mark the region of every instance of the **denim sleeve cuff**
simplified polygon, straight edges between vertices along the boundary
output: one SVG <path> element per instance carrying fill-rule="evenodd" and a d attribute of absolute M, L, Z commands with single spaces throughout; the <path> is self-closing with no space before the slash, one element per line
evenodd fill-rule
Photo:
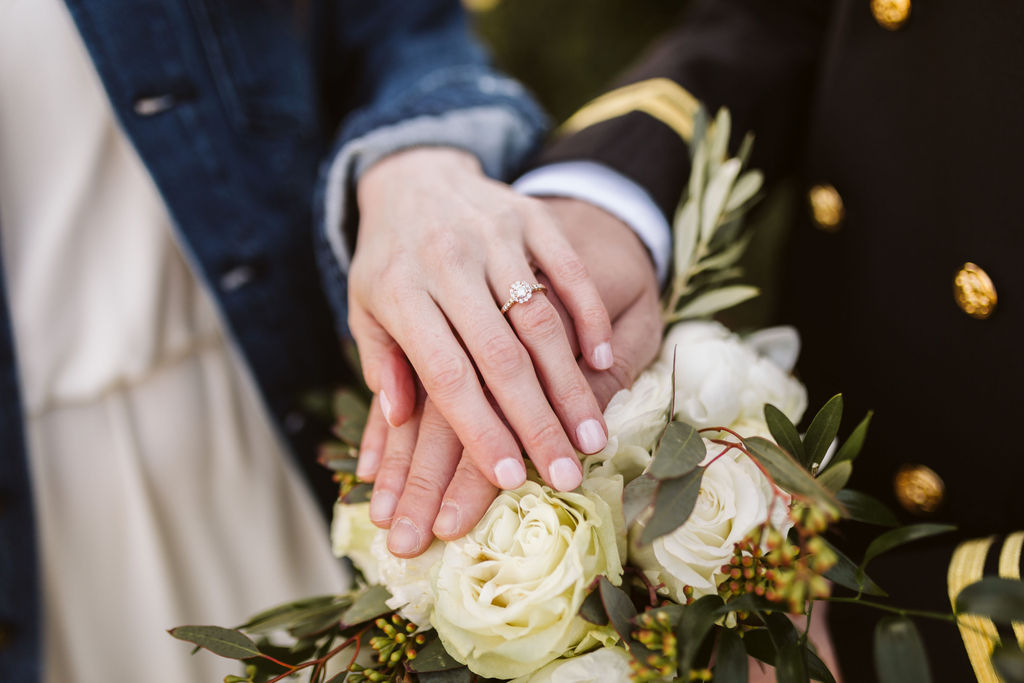
<path fill-rule="evenodd" d="M 347 273 L 351 255 L 351 240 L 355 234 L 354 194 L 352 190 L 359 177 L 371 166 L 385 156 L 409 148 L 420 146 L 445 146 L 459 148 L 474 154 L 479 160 L 485 173 L 494 178 L 507 177 L 518 164 L 535 146 L 539 131 L 510 109 L 500 106 L 479 106 L 448 112 L 434 116 L 420 116 L 377 129 L 344 144 L 331 161 L 326 174 L 323 207 L 323 230 L 342 271 Z"/>
<path fill-rule="evenodd" d="M 648 249 L 655 266 L 659 284 L 664 286 L 668 276 L 671 247 L 671 229 L 663 214 L 649 194 L 639 185 L 623 175 L 602 164 L 589 161 L 567 161 L 540 167 L 522 176 L 513 186 L 520 193 L 536 196 L 555 196 L 568 197 L 588 202 L 610 213 L 629 225 Z"/>

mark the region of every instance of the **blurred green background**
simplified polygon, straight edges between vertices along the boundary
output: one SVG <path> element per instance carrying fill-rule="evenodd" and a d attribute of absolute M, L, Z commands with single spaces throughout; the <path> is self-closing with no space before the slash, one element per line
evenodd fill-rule
<path fill-rule="evenodd" d="M 497 65 L 527 85 L 556 121 L 563 121 L 584 103 L 602 92 L 614 77 L 628 66 L 654 38 L 675 23 L 687 4 L 686 0 L 498 0 L 463 0 L 473 12 L 478 32 L 493 51 Z"/>

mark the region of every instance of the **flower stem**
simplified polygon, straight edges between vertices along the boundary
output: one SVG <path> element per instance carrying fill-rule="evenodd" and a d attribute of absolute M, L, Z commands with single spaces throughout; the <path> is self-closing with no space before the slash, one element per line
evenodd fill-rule
<path fill-rule="evenodd" d="M 830 602 L 860 605 L 874 608 L 903 616 L 914 616 L 927 618 L 956 623 L 957 620 L 955 616 L 951 614 L 920 610 L 900 608 L 894 607 L 871 601 L 848 597 L 830 597 L 823 600 Z"/>

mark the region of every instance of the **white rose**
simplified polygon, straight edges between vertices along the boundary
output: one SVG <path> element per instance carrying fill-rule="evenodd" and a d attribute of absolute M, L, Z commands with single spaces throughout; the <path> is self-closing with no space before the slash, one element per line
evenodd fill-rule
<path fill-rule="evenodd" d="M 385 602 L 391 609 L 396 610 L 406 619 L 420 626 L 428 625 L 434 601 L 431 585 L 431 575 L 434 568 L 439 562 L 444 549 L 444 543 L 436 539 L 423 555 L 407 559 L 395 557 L 386 547 L 387 531 L 378 529 L 378 533 L 371 546 L 371 551 L 378 564 L 379 572 L 379 581 L 393 596 Z"/>
<path fill-rule="evenodd" d="M 516 491 L 502 491 L 472 533 L 446 545 L 434 579 L 435 607 L 431 621 L 448 652 L 480 676 L 506 678 L 529 674 L 572 649 L 596 627 L 577 616 L 588 586 L 601 574 L 617 585 L 621 580 L 622 569 L 611 509 L 601 497 L 591 492 L 555 492 L 530 480 Z"/>
<path fill-rule="evenodd" d="M 630 680 L 632 672 L 630 667 L 631 657 L 623 647 L 605 647 L 580 656 L 556 660 L 531 675 L 517 679 L 512 683 L 620 683 Z"/>
<path fill-rule="evenodd" d="M 662 361 L 670 365 L 674 349 L 675 353 L 676 389 L 675 418 L 687 422 L 700 429 L 715 426 L 727 427 L 746 436 L 769 436 L 763 416 L 764 403 L 772 403 L 795 423 L 801 418 L 807 403 L 806 391 L 802 384 L 789 374 L 789 369 L 775 363 L 786 364 L 796 357 L 800 341 L 791 328 L 773 328 L 756 333 L 748 343 L 717 322 L 691 321 L 675 325 L 666 336 L 662 349 Z"/>
<path fill-rule="evenodd" d="M 668 421 L 668 411 L 671 400 L 671 374 L 670 365 L 656 363 L 638 377 L 631 388 L 622 390 L 614 395 L 604 413 L 608 431 L 608 441 L 602 451 L 584 457 L 583 466 L 585 475 L 604 476 L 622 475 L 625 482 L 631 481 L 644 471 L 650 463 L 652 449 Z"/>
<path fill-rule="evenodd" d="M 333 520 L 331 526 L 331 537 L 333 553 L 338 557 L 348 557 L 369 583 L 374 584 L 379 582 L 378 562 L 371 552 L 371 546 L 379 530 L 369 519 L 369 503 L 347 504 L 337 501 L 334 506 Z"/>
<path fill-rule="evenodd" d="M 666 592 L 677 601 L 685 603 L 684 586 L 693 586 L 695 598 L 716 593 L 723 576 L 720 568 L 729 562 L 736 544 L 771 517 L 771 524 L 785 536 L 792 524 L 788 517 L 789 495 L 780 492 L 778 499 L 770 482 L 747 456 L 734 450 L 718 457 L 726 447 L 705 440 L 708 454 L 701 465 L 707 465 L 695 507 L 687 522 L 677 529 L 647 545 L 641 545 L 640 540 L 646 519 L 638 523 L 630 533 L 630 557 L 633 564 L 641 568 L 655 585 L 664 584 Z"/>

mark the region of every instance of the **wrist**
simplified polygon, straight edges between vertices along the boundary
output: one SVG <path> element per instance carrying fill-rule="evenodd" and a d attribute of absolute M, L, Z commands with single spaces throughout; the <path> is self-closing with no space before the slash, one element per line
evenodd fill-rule
<path fill-rule="evenodd" d="M 396 193 L 408 191 L 409 184 L 464 174 L 482 175 L 482 168 L 476 156 L 464 150 L 452 147 L 424 147 L 407 148 L 385 156 L 365 171 L 357 183 L 357 201 L 361 210 L 365 208 L 365 204 L 382 197 L 392 196 Z"/>

